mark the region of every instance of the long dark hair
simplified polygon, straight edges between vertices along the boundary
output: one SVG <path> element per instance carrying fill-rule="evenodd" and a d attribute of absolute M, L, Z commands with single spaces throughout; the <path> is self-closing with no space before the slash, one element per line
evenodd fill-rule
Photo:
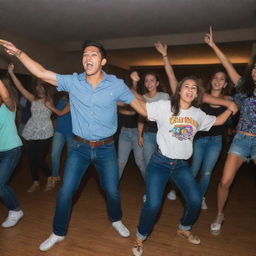
<path fill-rule="evenodd" d="M 167 92 L 166 88 L 163 85 L 159 75 L 157 73 L 150 71 L 148 71 L 148 73 L 147 71 L 143 77 L 143 78 L 142 82 L 143 86 L 142 85 L 143 89 L 142 93 L 144 94 L 148 92 L 148 91 L 145 86 L 144 83 L 145 85 L 145 80 L 147 75 L 151 75 L 155 77 L 156 80 L 159 84 L 156 89 L 159 92 Z"/>
<path fill-rule="evenodd" d="M 196 82 L 197 90 L 197 97 L 192 101 L 191 106 L 198 107 L 200 106 L 202 95 L 204 91 L 201 84 L 202 84 L 201 79 L 199 79 L 194 76 L 186 76 L 188 77 L 184 77 L 178 84 L 175 93 L 172 95 L 171 100 L 171 106 L 172 104 L 171 111 L 173 112 L 173 116 L 177 116 L 179 114 L 180 110 L 180 94 L 181 88 L 185 81 L 188 80 L 193 80 Z"/>
<path fill-rule="evenodd" d="M 248 66 L 244 75 L 242 79 L 242 83 L 239 87 L 238 90 L 242 93 L 246 94 L 249 97 L 253 96 L 254 91 L 256 87 L 256 81 L 253 81 L 252 76 L 252 71 L 256 64 L 256 54 L 252 59 L 252 61 Z"/>
<path fill-rule="evenodd" d="M 207 83 L 205 88 L 205 92 L 211 94 L 212 86 L 212 81 L 214 77 L 217 73 L 223 73 L 225 77 L 225 82 L 227 83 L 226 87 L 222 89 L 221 93 L 223 96 L 227 96 L 231 95 L 231 88 L 232 88 L 231 84 L 231 80 L 230 80 L 228 75 L 226 71 L 224 70 L 226 69 L 217 69 L 219 70 L 215 70 L 215 72 L 211 74 L 209 81 L 208 79 L 208 83 Z"/>
<path fill-rule="evenodd" d="M 52 98 L 53 91 L 52 90 L 52 86 L 38 78 L 33 77 L 32 82 L 33 86 L 32 84 L 32 92 L 36 100 L 42 99 L 42 98 L 39 94 L 37 89 L 37 85 L 40 84 L 44 89 L 44 97 L 42 97 L 46 100 L 45 101 L 51 100 Z"/>
<path fill-rule="evenodd" d="M 5 76 L 1 78 L 1 79 L 5 86 L 9 94 L 11 99 L 14 101 L 16 106 L 18 106 L 19 101 L 18 100 L 18 93 L 16 89 L 14 87 L 12 83 L 12 82 L 8 76 Z"/>

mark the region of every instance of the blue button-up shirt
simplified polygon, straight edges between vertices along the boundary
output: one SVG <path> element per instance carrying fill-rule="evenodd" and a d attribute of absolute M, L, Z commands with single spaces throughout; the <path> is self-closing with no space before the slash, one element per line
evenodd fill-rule
<path fill-rule="evenodd" d="M 122 80 L 113 75 L 109 75 L 103 72 L 103 80 L 97 85 L 95 89 L 86 81 L 86 73 L 79 74 L 75 73 L 72 75 L 63 75 L 57 74 L 57 85 L 58 83 L 57 91 L 65 91 L 69 92 L 73 132 L 74 134 L 88 140 L 99 140 L 111 136 L 116 132 L 117 126 L 117 102 L 120 101 L 128 104 L 132 102 L 135 97 L 134 96 Z"/>

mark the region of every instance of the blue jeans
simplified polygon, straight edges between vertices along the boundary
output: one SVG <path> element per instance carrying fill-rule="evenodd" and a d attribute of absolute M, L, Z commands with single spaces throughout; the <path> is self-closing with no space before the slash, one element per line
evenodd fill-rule
<path fill-rule="evenodd" d="M 8 209 L 9 210 L 18 210 L 20 209 L 18 201 L 14 192 L 7 184 L 13 173 L 15 168 L 18 163 L 20 159 L 21 153 L 21 147 L 17 147 L 8 151 L 0 152 L 0 198 Z"/>
<path fill-rule="evenodd" d="M 56 131 L 54 134 L 52 141 L 52 151 L 51 156 L 52 162 L 53 176 L 59 176 L 59 171 L 61 155 L 65 143 L 67 143 L 67 155 L 68 155 L 71 149 L 71 147 L 74 135 L 65 135 L 61 133 Z"/>
<path fill-rule="evenodd" d="M 212 172 L 219 157 L 222 147 L 222 136 L 220 135 L 218 136 L 207 136 L 199 138 L 195 140 L 194 139 L 193 150 L 193 158 L 191 167 L 193 175 L 196 177 L 198 173 L 199 170 L 201 170 L 200 173 L 201 173 L 199 183 L 198 181 L 198 186 L 201 197 L 205 197 L 204 196 L 208 188 Z"/>
<path fill-rule="evenodd" d="M 118 167 L 114 141 L 105 145 L 96 147 L 91 147 L 88 145 L 74 140 L 73 142 L 72 149 L 68 157 L 64 171 L 63 184 L 58 194 L 57 199 L 56 208 L 53 226 L 53 231 L 56 235 L 63 236 L 67 233 L 68 226 L 72 208 L 72 200 L 73 196 L 79 187 L 81 181 L 90 163 L 94 164 L 98 172 L 101 185 L 102 188 L 106 194 L 107 207 L 109 219 L 113 222 L 121 220 L 122 215 L 120 197 L 118 186 L 119 182 Z"/>
<path fill-rule="evenodd" d="M 145 177 L 145 166 L 143 154 L 143 148 L 139 146 L 138 141 L 138 129 L 136 128 L 128 128 L 122 127 L 121 130 L 119 137 L 118 146 L 118 154 L 119 174 L 119 178 L 121 178 L 123 173 L 123 171 L 127 163 L 130 152 L 133 150 L 135 161 L 137 165 L 140 170 L 142 176 Z"/>
<path fill-rule="evenodd" d="M 143 150 L 145 165 L 146 167 L 149 164 L 151 157 L 155 151 L 157 147 L 156 134 L 157 133 L 149 132 L 144 132 L 143 135 L 143 141 L 144 145 Z"/>
<path fill-rule="evenodd" d="M 185 160 L 179 160 L 167 158 L 157 151 L 154 152 L 146 171 L 146 200 L 141 211 L 137 234 L 140 239 L 145 240 L 152 230 L 161 205 L 164 191 L 166 184 L 170 178 L 176 185 L 182 194 L 186 202 L 182 218 L 180 220 L 179 228 L 185 230 L 190 230 L 192 225 L 198 217 L 201 205 L 201 200 L 195 179 L 188 164 Z"/>

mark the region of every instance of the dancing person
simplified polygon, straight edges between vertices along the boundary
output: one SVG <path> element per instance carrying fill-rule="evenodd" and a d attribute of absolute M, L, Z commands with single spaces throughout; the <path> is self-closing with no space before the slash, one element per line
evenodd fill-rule
<path fill-rule="evenodd" d="M 215 166 L 221 152 L 222 146 L 223 136 L 225 132 L 225 124 L 218 126 L 214 126 L 208 131 L 201 131 L 197 133 L 194 139 L 193 146 L 193 155 L 191 167 L 194 176 L 196 177 L 200 169 L 200 177 L 198 181 L 198 185 L 200 194 L 202 198 L 202 202 L 201 209 L 204 210 L 208 209 L 205 198 L 205 196 L 211 177 L 212 172 Z M 220 70 L 213 74 L 207 87 L 206 92 L 211 94 L 211 95 L 219 98 L 228 99 L 230 98 L 229 93 L 229 85 L 228 76 L 225 71 Z M 200 108 L 207 114 L 217 116 L 224 112 L 226 108 L 222 106 L 211 105 L 204 102 Z"/>
<path fill-rule="evenodd" d="M 24 216 L 23 212 L 20 207 L 19 203 L 14 191 L 12 189 L 8 184 L 9 181 L 20 159 L 21 153 L 22 141 L 18 135 L 16 126 L 15 121 L 17 102 L 9 81 L 6 80 L 0 80 L 0 198 L 3 203 L 8 209 L 8 216 L 4 222 L 2 223 L 2 227 L 9 228 L 15 226 L 19 220 Z M 3 81 L 6 83 L 4 85 Z"/>
<path fill-rule="evenodd" d="M 223 113 L 217 117 L 208 115 L 198 108 L 200 101 L 202 90 L 197 79 L 193 77 L 186 77 L 178 83 L 175 93 L 169 101 L 160 101 L 149 103 L 140 102 L 140 114 L 146 116 L 149 120 L 157 122 L 158 127 L 157 138 L 158 149 L 153 154 L 146 171 L 146 195 L 147 199 L 142 208 L 137 232 L 137 236 L 134 247 L 132 249 L 133 255 L 140 256 L 143 254 L 143 242 L 148 236 L 152 230 L 161 205 L 163 193 L 167 182 L 171 178 L 183 196 L 186 203 L 177 234 L 186 239 L 193 244 L 199 244 L 200 240 L 197 236 L 193 235 L 190 230 L 197 217 L 200 210 L 201 200 L 199 192 L 194 177 L 186 160 L 192 155 L 192 143 L 194 135 L 197 131 L 208 130 L 214 125 L 222 125 L 233 111 L 234 114 L 237 110 L 235 103 L 229 103 L 229 108 Z"/>
<path fill-rule="evenodd" d="M 138 113 L 129 105 L 125 104 L 118 106 L 118 112 L 120 131 L 118 141 L 118 153 L 119 175 L 119 179 L 121 179 L 123 172 L 128 160 L 131 150 L 133 150 L 134 159 L 144 180 L 145 177 L 145 165 L 143 153 L 143 147 L 140 146 L 138 142 Z M 132 81 L 131 90 L 137 91 L 137 84 L 136 80 L 138 79 L 137 73 L 132 72 L 130 76 Z"/>
<path fill-rule="evenodd" d="M 51 101 L 51 97 L 48 90 L 42 80 L 38 79 L 37 78 L 33 92 L 32 94 L 25 88 L 17 77 L 14 72 L 14 65 L 10 64 L 8 67 L 8 72 L 14 83 L 16 87 L 20 92 L 27 100 L 31 102 L 31 117 L 27 122 L 23 130 L 21 135 L 27 142 L 28 147 L 27 150 L 31 174 L 32 175 L 33 183 L 29 188 L 27 192 L 31 193 L 39 189 L 40 185 L 39 180 L 39 169 L 41 169 L 44 173 L 47 178 L 47 182 L 44 191 L 47 192 L 53 188 L 52 183 L 51 171 L 46 160 L 46 156 L 50 145 L 50 140 L 53 135 L 53 125 L 51 120 L 51 116 L 52 112 L 45 106 L 46 102 Z"/>
<path fill-rule="evenodd" d="M 62 151 L 65 144 L 67 145 L 67 156 L 70 152 L 72 147 L 72 143 L 74 136 L 72 132 L 72 128 L 70 108 L 69 99 L 67 93 L 62 93 L 61 97 L 58 101 L 56 107 L 50 102 L 45 105 L 58 116 L 56 121 L 56 125 L 52 141 L 52 149 L 51 153 L 52 167 L 53 172 L 52 177 L 53 188 L 61 179 L 59 175 L 59 172 L 61 156 Z"/>
<path fill-rule="evenodd" d="M 218 211 L 216 219 L 211 225 L 211 230 L 212 234 L 216 235 L 220 234 L 222 224 L 224 220 L 224 209 L 229 193 L 230 186 L 231 186 L 237 172 L 245 160 L 250 156 L 256 162 L 256 115 L 255 117 L 256 108 L 256 56 L 254 56 L 253 61 L 248 67 L 246 74 L 242 77 L 239 75 L 232 64 L 226 56 L 215 43 L 213 37 L 212 28 L 205 36 L 204 41 L 210 46 L 217 56 L 226 70 L 238 93 L 234 95 L 233 99 L 239 107 L 240 113 L 239 121 L 237 127 L 237 131 L 229 150 L 227 158 L 225 163 L 221 180 L 218 186 L 217 199 L 217 205 Z"/>
<path fill-rule="evenodd" d="M 130 235 L 129 231 L 121 221 L 122 215 L 120 197 L 118 186 L 119 182 L 118 165 L 114 143 L 113 136 L 117 128 L 117 102 L 125 102 L 138 110 L 140 102 L 132 93 L 122 80 L 113 75 L 109 75 L 102 71 L 102 67 L 107 63 L 106 52 L 103 46 L 97 42 L 89 40 L 85 41 L 82 47 L 83 53 L 82 62 L 85 73 L 69 75 L 60 75 L 46 69 L 41 65 L 33 60 L 25 53 L 19 49 L 10 42 L 0 39 L 0 43 L 4 46 L 7 53 L 14 55 L 28 68 L 31 73 L 43 80 L 57 87 L 58 91 L 68 91 L 70 98 L 70 103 L 73 132 L 75 135 L 74 145 L 68 157 L 64 172 L 63 183 L 57 198 L 55 215 L 53 225 L 53 232 L 48 239 L 41 244 L 39 249 L 42 251 L 48 250 L 58 242 L 63 241 L 67 232 L 69 222 L 72 208 L 72 199 L 74 194 L 77 190 L 84 175 L 90 163 L 93 163 L 98 171 L 101 185 L 106 194 L 108 215 L 112 225 L 122 237 L 127 237 Z"/>

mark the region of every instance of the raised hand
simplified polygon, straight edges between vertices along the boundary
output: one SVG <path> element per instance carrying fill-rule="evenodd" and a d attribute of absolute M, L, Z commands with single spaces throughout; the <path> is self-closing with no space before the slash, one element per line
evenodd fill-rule
<path fill-rule="evenodd" d="M 10 72 L 14 72 L 14 64 L 12 63 L 11 62 L 8 66 L 8 70 L 9 74 Z"/>
<path fill-rule="evenodd" d="M 137 83 L 138 81 L 139 83 L 140 79 L 139 75 L 137 71 L 133 71 L 130 75 L 130 77 L 132 81 Z"/>
<path fill-rule="evenodd" d="M 211 47 L 212 47 L 216 44 L 215 43 L 213 39 L 213 35 L 211 26 L 210 25 L 209 33 L 206 33 L 204 37 L 204 41 Z"/>
<path fill-rule="evenodd" d="M 11 55 L 15 55 L 15 56 L 19 57 L 22 52 L 20 49 L 18 49 L 15 45 L 8 41 L 0 39 L 0 44 L 4 46 L 2 47 L 4 47 L 6 52 Z"/>
<path fill-rule="evenodd" d="M 167 56 L 167 45 L 162 43 L 159 41 L 155 43 L 155 47 L 158 52 L 164 57 Z"/>

